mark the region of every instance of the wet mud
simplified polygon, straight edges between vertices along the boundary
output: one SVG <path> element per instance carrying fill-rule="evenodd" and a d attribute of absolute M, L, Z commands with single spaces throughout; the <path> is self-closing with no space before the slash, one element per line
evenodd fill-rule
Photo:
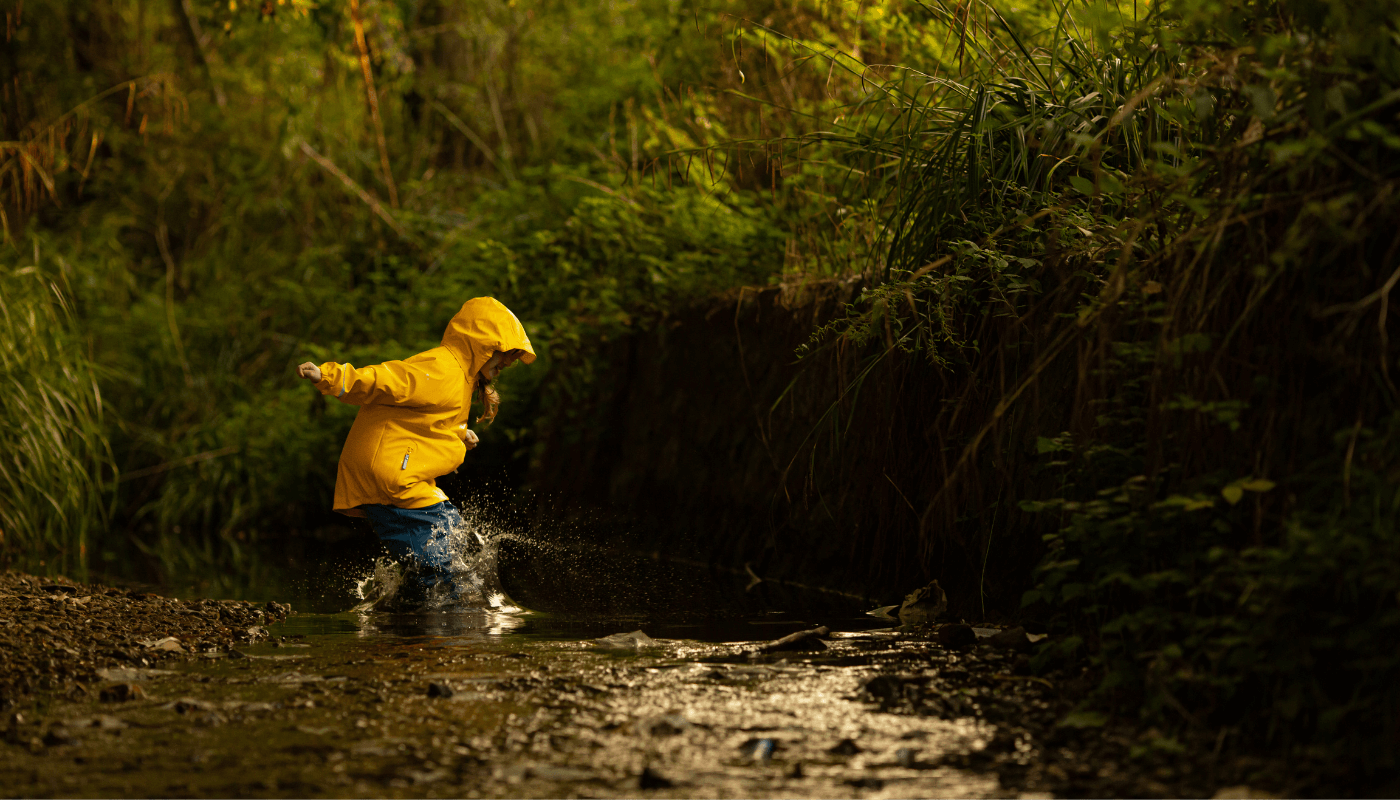
<path fill-rule="evenodd" d="M 1207 796 L 1300 790 L 1278 762 L 1231 758 L 1148 731 L 1079 714 L 1076 681 L 1027 674 L 1026 654 L 981 630 L 976 641 L 948 644 L 858 622 L 775 644 L 789 634 L 816 629 L 812 619 L 749 620 L 747 641 L 709 641 L 608 629 L 609 622 L 551 627 L 530 616 L 475 609 L 400 616 L 383 614 L 287 615 L 285 607 L 173 600 L 8 575 L 0 581 L 0 608 L 5 611 L 3 674 L 6 710 L 0 784 L 7 796 L 768 797 L 848 797 Z"/>

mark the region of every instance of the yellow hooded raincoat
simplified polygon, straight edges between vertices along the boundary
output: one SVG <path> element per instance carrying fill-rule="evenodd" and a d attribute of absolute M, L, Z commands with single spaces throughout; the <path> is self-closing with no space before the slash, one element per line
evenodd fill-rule
<path fill-rule="evenodd" d="M 354 516 L 364 516 L 356 507 L 365 504 L 382 504 L 405 508 L 424 508 L 448 499 L 436 485 L 436 478 L 453 471 L 464 461 L 469 406 L 476 376 L 496 351 L 524 350 L 523 362 L 533 363 L 536 356 L 521 323 L 504 305 L 492 298 L 477 298 L 467 301 L 447 326 L 441 346 L 402 360 L 361 368 L 330 362 L 320 365 L 322 380 L 316 384 L 321 393 L 360 407 L 340 456 L 333 509 Z"/>

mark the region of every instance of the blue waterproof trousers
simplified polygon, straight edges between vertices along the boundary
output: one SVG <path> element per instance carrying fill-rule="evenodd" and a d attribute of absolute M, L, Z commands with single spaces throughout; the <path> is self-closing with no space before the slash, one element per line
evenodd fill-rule
<path fill-rule="evenodd" d="M 411 565 L 421 584 L 428 588 L 441 580 L 450 580 L 452 556 L 449 543 L 449 534 L 463 525 L 462 520 L 457 510 L 450 502 L 445 501 L 425 508 L 409 509 L 377 504 L 360 505 L 375 532 L 394 556 L 407 566 Z"/>

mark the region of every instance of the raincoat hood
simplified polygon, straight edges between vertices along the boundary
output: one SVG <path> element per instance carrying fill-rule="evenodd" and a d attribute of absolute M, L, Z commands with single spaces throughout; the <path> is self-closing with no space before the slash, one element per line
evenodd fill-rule
<path fill-rule="evenodd" d="M 494 298 L 482 297 L 468 300 L 449 323 L 442 339 L 442 345 L 456 356 L 468 376 L 474 376 L 486 365 L 493 353 L 520 349 L 525 352 L 521 359 L 526 365 L 535 362 L 536 355 L 522 325 L 512 312 Z"/>

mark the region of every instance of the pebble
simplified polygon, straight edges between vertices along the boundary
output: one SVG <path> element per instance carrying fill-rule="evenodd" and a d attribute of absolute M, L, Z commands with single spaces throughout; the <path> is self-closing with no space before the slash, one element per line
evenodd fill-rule
<path fill-rule="evenodd" d="M 741 752 L 746 756 L 761 763 L 765 763 L 770 760 L 777 747 L 777 741 L 771 738 L 751 738 L 741 745 Z"/>
<path fill-rule="evenodd" d="M 131 683 L 121 683 L 103 689 L 98 696 L 102 702 L 121 702 L 147 700 L 147 693 L 139 684 Z"/>
<path fill-rule="evenodd" d="M 666 737 L 679 735 L 694 725 L 681 714 L 668 714 L 648 722 L 644 727 L 653 737 Z"/>
<path fill-rule="evenodd" d="M 969 646 L 977 643 L 977 635 L 970 626 L 962 624 L 948 624 L 940 627 L 936 634 L 936 641 L 943 647 L 952 649 Z"/>
<path fill-rule="evenodd" d="M 829 749 L 827 752 L 833 755 L 846 756 L 852 756 L 862 752 L 862 748 L 857 745 L 855 741 L 849 738 L 845 738 Z"/>
<path fill-rule="evenodd" d="M 649 765 L 642 770 L 638 780 L 638 787 L 643 790 L 650 790 L 668 788 L 674 787 L 674 783 L 653 770 Z"/>

